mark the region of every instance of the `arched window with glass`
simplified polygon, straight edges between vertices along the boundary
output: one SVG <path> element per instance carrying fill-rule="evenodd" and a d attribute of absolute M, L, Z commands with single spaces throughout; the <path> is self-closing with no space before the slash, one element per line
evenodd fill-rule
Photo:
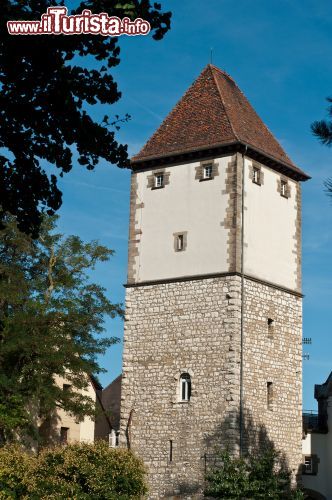
<path fill-rule="evenodd" d="M 190 373 L 182 373 L 180 377 L 180 400 L 184 402 L 186 402 L 190 401 L 191 395 L 191 378 L 189 374 Z"/>

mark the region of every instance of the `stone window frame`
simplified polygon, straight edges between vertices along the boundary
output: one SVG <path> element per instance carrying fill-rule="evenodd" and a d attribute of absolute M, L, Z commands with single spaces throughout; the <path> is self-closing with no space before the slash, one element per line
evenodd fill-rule
<path fill-rule="evenodd" d="M 162 169 L 158 169 L 151 174 L 147 176 L 147 188 L 153 190 L 157 190 L 162 189 L 170 183 L 169 178 L 171 173 L 164 168 Z M 162 185 L 158 186 L 156 184 L 156 177 L 160 175 L 164 176 L 163 177 L 163 181 Z"/>
<path fill-rule="evenodd" d="M 277 190 L 281 197 L 285 198 L 287 199 L 291 197 L 291 188 L 289 182 L 287 178 L 281 175 L 279 179 L 277 179 Z M 283 190 L 282 186 L 285 186 L 285 190 Z"/>
<path fill-rule="evenodd" d="M 249 164 L 249 178 L 252 182 L 254 184 L 258 186 L 260 186 L 264 185 L 264 172 L 261 164 L 253 161 L 252 164 Z M 255 178 L 255 171 L 259 171 L 258 179 L 256 182 Z"/>
<path fill-rule="evenodd" d="M 176 252 L 182 252 L 186 250 L 187 246 L 187 236 L 188 232 L 186 231 L 181 231 L 179 232 L 173 233 L 174 241 L 174 245 L 173 245 L 175 253 Z M 179 248 L 178 241 L 179 243 L 179 237 L 182 237 L 182 248 Z"/>
<path fill-rule="evenodd" d="M 189 405 L 192 403 L 193 395 L 193 381 L 194 375 L 193 371 L 189 368 L 185 367 L 178 369 L 177 371 L 174 375 L 174 379 L 176 384 L 175 393 L 175 398 L 172 402 L 172 403 L 180 405 Z M 181 395 L 181 376 L 184 374 L 188 374 L 190 377 L 191 390 L 190 399 L 188 400 L 182 400 Z"/>
<path fill-rule="evenodd" d="M 304 454 L 303 457 L 302 470 L 302 474 L 305 475 L 309 475 L 314 476 L 318 474 L 318 465 L 320 462 L 320 460 L 316 454 Z M 308 471 L 307 467 L 306 469 L 306 464 L 305 462 L 308 458 L 310 461 L 311 466 L 311 470 Z"/>
<path fill-rule="evenodd" d="M 213 180 L 215 177 L 219 176 L 219 163 L 215 162 L 215 160 L 211 159 L 213 160 L 207 160 L 201 161 L 199 165 L 195 169 L 195 179 L 200 181 L 198 182 L 203 182 Z M 210 166 L 211 164 L 212 169 L 211 176 L 209 177 L 205 177 L 204 175 L 204 171 L 205 167 Z"/>

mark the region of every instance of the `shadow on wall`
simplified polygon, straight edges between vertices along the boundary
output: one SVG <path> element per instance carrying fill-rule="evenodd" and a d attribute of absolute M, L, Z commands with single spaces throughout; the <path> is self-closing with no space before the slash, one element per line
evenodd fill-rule
<path fill-rule="evenodd" d="M 227 450 L 233 457 L 238 457 L 240 448 L 239 417 L 239 412 L 234 410 L 233 412 L 229 412 L 212 433 L 206 434 L 203 437 L 201 449 L 202 453 L 200 457 L 201 467 L 201 478 L 195 477 L 190 480 L 190 470 L 188 470 L 188 482 L 175 477 L 173 481 L 172 488 L 166 493 L 165 497 L 174 499 L 197 498 L 202 498 L 205 487 L 204 478 L 212 469 L 221 466 L 220 457 L 220 452 Z M 279 470 L 289 474 L 290 478 L 288 486 L 294 485 L 296 480 L 300 480 L 302 472 L 302 464 L 299 464 L 298 469 L 291 471 L 289 465 L 286 455 L 275 448 L 273 441 L 269 437 L 265 425 L 255 423 L 250 411 L 245 409 L 243 416 L 242 423 L 243 448 L 244 450 L 243 457 L 248 456 L 259 455 L 269 450 L 277 451 L 278 455 L 277 461 L 275 464 Z M 197 429 L 191 429 L 191 432 L 197 434 Z M 271 476 L 273 473 L 273 465 L 271 468 Z"/>
<path fill-rule="evenodd" d="M 39 440 L 38 444 L 40 448 L 47 446 L 51 446 L 58 445 L 60 441 L 59 428 L 59 423 L 61 420 L 57 413 L 53 412 L 52 414 L 44 418 L 39 426 L 38 431 Z"/>

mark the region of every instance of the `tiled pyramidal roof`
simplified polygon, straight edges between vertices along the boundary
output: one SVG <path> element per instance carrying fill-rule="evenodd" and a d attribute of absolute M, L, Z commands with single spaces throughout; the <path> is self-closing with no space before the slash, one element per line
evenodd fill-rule
<path fill-rule="evenodd" d="M 133 164 L 154 159 L 233 144 L 243 144 L 287 167 L 307 179 L 309 177 L 296 167 L 275 138 L 257 114 L 247 99 L 231 77 L 226 73 L 209 63 L 169 114 L 157 130 L 137 155 L 132 158 Z"/>

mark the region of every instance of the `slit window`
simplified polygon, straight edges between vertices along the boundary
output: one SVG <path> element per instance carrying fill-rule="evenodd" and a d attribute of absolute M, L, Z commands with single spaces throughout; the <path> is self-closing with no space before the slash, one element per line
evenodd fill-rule
<path fill-rule="evenodd" d="M 173 442 L 171 439 L 169 442 L 169 461 L 172 462 L 173 460 Z"/>
<path fill-rule="evenodd" d="M 261 185 L 261 172 L 260 168 L 256 167 L 253 167 L 253 175 L 252 179 L 253 183 L 258 184 L 256 185 Z"/>
<path fill-rule="evenodd" d="M 273 335 L 274 331 L 274 325 L 275 323 L 273 319 L 272 318 L 268 318 L 267 322 L 268 326 L 268 333 L 271 335 Z"/>
<path fill-rule="evenodd" d="M 156 174 L 155 175 L 155 182 L 154 187 L 156 188 L 160 188 L 164 186 L 164 174 L 162 173 L 158 173 Z"/>
<path fill-rule="evenodd" d="M 181 401 L 187 402 L 190 401 L 191 395 L 191 378 L 189 374 L 187 373 L 182 373 L 180 379 L 180 397 Z"/>
<path fill-rule="evenodd" d="M 280 193 L 282 197 L 288 198 L 288 185 L 287 181 L 283 180 L 281 180 L 280 189 Z"/>
<path fill-rule="evenodd" d="M 178 234 L 176 240 L 176 247 L 177 251 L 183 251 L 184 249 L 184 235 L 182 234 Z"/>
<path fill-rule="evenodd" d="M 267 408 L 268 410 L 272 410 L 273 400 L 273 383 L 271 382 L 267 382 Z"/>
<path fill-rule="evenodd" d="M 213 171 L 212 163 L 210 164 L 204 165 L 203 170 L 203 179 L 212 179 L 212 175 Z"/>

